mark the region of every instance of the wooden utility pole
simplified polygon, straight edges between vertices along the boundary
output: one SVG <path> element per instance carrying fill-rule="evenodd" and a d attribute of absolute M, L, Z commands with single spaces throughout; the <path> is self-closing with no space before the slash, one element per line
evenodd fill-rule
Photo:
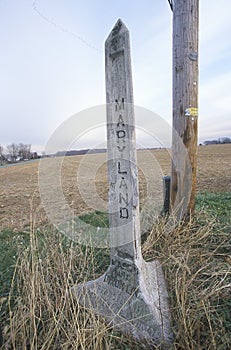
<path fill-rule="evenodd" d="M 173 123 L 172 146 L 172 165 L 171 198 L 171 203 L 173 210 L 186 216 L 194 212 L 196 188 L 197 145 L 198 135 L 198 34 L 199 0 L 175 0 L 170 2 L 173 13 Z"/>

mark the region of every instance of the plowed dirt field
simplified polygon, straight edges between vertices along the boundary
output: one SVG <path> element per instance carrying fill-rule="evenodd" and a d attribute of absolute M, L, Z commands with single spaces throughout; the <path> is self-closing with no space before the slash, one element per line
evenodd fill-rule
<path fill-rule="evenodd" d="M 32 223 L 39 227 L 49 222 L 47 215 L 46 194 L 53 193 L 55 199 L 51 210 L 55 210 L 55 205 L 60 206 L 59 199 L 76 215 L 94 210 L 107 210 L 107 195 L 108 191 L 107 174 L 106 154 L 91 154 L 83 156 L 74 156 L 63 158 L 61 164 L 60 173 L 56 174 L 57 158 L 44 159 L 14 166 L 0 167 L 0 227 L 21 230 L 29 227 Z M 231 192 L 231 144 L 221 145 L 198 146 L 197 192 Z M 159 200 L 162 195 L 162 176 L 170 174 L 170 155 L 166 149 L 147 151 L 138 151 L 139 175 L 140 203 L 142 207 L 149 193 L 153 192 Z M 46 191 L 47 174 L 51 175 L 49 182 L 53 177 L 55 182 L 50 182 Z"/>

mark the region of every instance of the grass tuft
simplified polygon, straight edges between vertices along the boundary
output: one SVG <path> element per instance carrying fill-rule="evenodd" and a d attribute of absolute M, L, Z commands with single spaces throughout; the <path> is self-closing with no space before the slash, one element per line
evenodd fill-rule
<path fill-rule="evenodd" d="M 174 349 L 207 349 L 212 349 L 216 350 L 221 349 L 229 349 L 231 345 L 230 328 L 231 330 L 231 321 L 229 312 L 231 305 L 230 288 L 231 290 L 231 270 L 230 265 L 231 261 L 228 251 L 230 251 L 230 233 L 216 229 L 216 220 L 211 220 L 201 227 L 198 223 L 200 217 L 205 218 L 206 213 L 202 211 L 197 214 L 197 218 L 190 221 L 186 226 L 182 225 L 178 227 L 166 236 L 164 228 L 165 224 L 164 220 L 160 221 L 153 227 L 152 231 L 143 246 L 143 256 L 148 260 L 152 260 L 154 257 L 160 261 L 164 270 L 169 292 L 169 300 L 172 319 L 173 329 L 175 336 Z"/>

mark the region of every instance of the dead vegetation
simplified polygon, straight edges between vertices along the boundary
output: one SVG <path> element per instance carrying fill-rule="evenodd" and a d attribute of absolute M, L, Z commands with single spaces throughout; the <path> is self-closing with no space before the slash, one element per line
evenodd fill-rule
<path fill-rule="evenodd" d="M 77 283 L 99 277 L 106 269 L 109 263 L 109 250 L 84 247 L 67 240 L 59 233 L 50 228 L 45 231 L 37 230 L 31 227 L 28 247 L 22 253 L 18 259 L 8 301 L 9 313 L 9 319 L 5 324 L 3 331 L 3 349 L 71 349 L 88 349 L 92 350 L 119 349 L 125 350 L 134 349 L 149 349 L 148 345 L 136 344 L 132 340 L 116 332 L 100 318 L 95 315 L 91 310 L 82 308 L 70 293 L 70 289 Z M 199 221 L 205 219 L 204 213 L 199 213 L 197 219 L 192 220 L 185 226 L 179 226 L 166 236 L 165 229 L 165 221 L 161 220 L 155 225 L 143 246 L 143 254 L 146 260 L 158 259 L 162 264 L 168 285 L 169 297 L 169 302 L 172 318 L 172 325 L 175 339 L 172 349 L 179 350 L 222 350 L 230 348 L 228 308 L 230 306 L 229 293 L 231 285 L 230 274 L 230 263 L 228 256 L 228 232 L 215 230 L 214 221 L 201 226 Z"/>

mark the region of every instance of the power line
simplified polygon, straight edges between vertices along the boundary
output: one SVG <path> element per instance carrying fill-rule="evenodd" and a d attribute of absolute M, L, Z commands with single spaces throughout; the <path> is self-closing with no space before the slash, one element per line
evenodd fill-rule
<path fill-rule="evenodd" d="M 75 33 L 65 28 L 61 25 L 57 23 L 52 19 L 43 14 L 39 9 L 35 1 L 32 5 L 34 11 L 42 18 L 50 24 L 52 25 L 59 30 L 66 34 L 70 35 L 76 39 L 82 42 L 82 44 L 83 44 L 94 50 L 98 52 L 102 52 L 102 50 L 98 49 L 98 48 L 91 44 L 82 37 Z"/>

